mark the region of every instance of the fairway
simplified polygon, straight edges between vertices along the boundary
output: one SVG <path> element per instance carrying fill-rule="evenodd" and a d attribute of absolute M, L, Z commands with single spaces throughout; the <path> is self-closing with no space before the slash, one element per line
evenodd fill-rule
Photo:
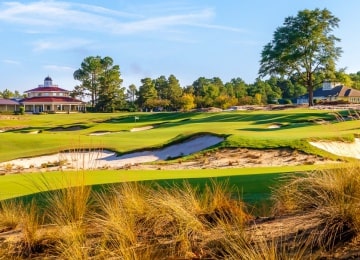
<path fill-rule="evenodd" d="M 144 113 L 94 114 L 77 114 L 33 115 L 15 116 L 11 119 L 1 120 L 0 130 L 7 130 L 1 133 L 0 162 L 6 161 L 18 158 L 36 156 L 54 153 L 65 150 L 101 148 L 111 150 L 120 153 L 153 148 L 158 148 L 170 143 L 181 140 L 194 134 L 205 133 L 227 136 L 223 146 L 258 148 L 291 147 L 304 150 L 318 150 L 310 147 L 302 140 L 313 139 L 324 139 L 347 138 L 359 133 L 358 121 L 337 122 L 333 111 L 319 111 L 300 109 L 283 111 L 258 111 L 207 113 Z M 154 128 L 146 131 L 130 132 L 131 128 L 153 126 Z M 98 132 L 106 132 L 112 134 L 100 135 L 90 135 Z M 268 128 L 274 124 L 282 125 L 277 129 Z M 134 123 L 135 115 L 140 119 Z"/>
<path fill-rule="evenodd" d="M 351 140 L 360 133 L 357 121 L 338 121 L 339 115 L 345 117 L 349 111 L 336 112 L 324 110 L 320 111 L 305 109 L 292 109 L 277 111 L 239 111 L 208 113 L 199 113 L 195 112 L 187 113 L 142 113 L 86 114 L 51 114 L 14 116 L 1 120 L 0 133 L 1 140 L 0 151 L 0 162 L 5 162 L 13 159 L 31 157 L 56 153 L 62 151 L 82 151 L 96 149 L 106 149 L 121 154 L 137 151 L 161 148 L 171 144 L 181 143 L 188 139 L 198 135 L 210 134 L 220 136 L 225 139 L 214 148 L 222 148 L 239 147 L 252 149 L 279 148 L 287 147 L 304 152 L 337 160 L 339 157 L 328 153 L 309 144 L 309 140 Z M 321 166 L 309 165 L 303 165 L 287 167 L 259 167 L 247 168 L 240 165 L 238 169 L 209 169 L 156 171 L 152 170 L 116 170 L 112 169 L 104 170 L 99 169 L 84 172 L 84 185 L 96 185 L 130 181 L 168 180 L 181 179 L 195 179 L 237 176 L 250 176 L 243 179 L 245 184 L 237 183 L 237 177 L 231 177 L 231 182 L 236 184 L 245 196 L 250 196 L 257 197 L 261 190 L 268 190 L 270 184 L 266 177 L 257 179 L 253 176 L 291 172 L 314 170 Z M 0 176 L 0 199 L 12 198 L 51 189 L 56 189 L 64 185 L 75 185 L 80 181 L 74 179 L 77 174 L 54 172 L 45 173 L 7 174 Z M 34 172 L 44 172 L 46 169 L 34 169 Z M 147 129 L 143 131 L 131 131 L 135 129 Z M 190 158 L 197 155 L 191 155 L 183 159 Z M 256 186 L 259 192 L 253 191 Z M 15 171 L 21 172 L 21 168 Z"/>
<path fill-rule="evenodd" d="M 229 179 L 231 184 L 235 185 L 244 194 L 244 198 L 253 201 L 260 198 L 266 198 L 269 194 L 269 187 L 273 184 L 273 180 L 280 174 L 323 169 L 326 165 L 321 167 L 309 165 L 307 166 L 279 167 L 238 168 L 240 169 L 218 169 L 170 171 L 156 171 L 152 170 L 146 171 L 138 171 L 134 170 L 118 171 L 108 170 L 76 172 L 60 172 L 34 173 L 14 175 L 6 175 L 0 177 L 0 185 L 1 189 L 0 196 L 0 200 L 18 197 L 49 190 L 53 190 L 68 186 L 87 185 L 99 185 L 124 182 L 143 181 L 161 181 L 161 183 L 170 183 L 176 181 L 188 180 L 193 183 L 201 183 L 212 178 Z"/>

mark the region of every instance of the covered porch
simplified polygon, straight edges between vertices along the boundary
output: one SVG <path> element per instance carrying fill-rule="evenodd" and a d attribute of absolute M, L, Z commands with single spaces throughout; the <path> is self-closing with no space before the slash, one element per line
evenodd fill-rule
<path fill-rule="evenodd" d="M 66 104 L 58 103 L 60 104 L 54 103 L 34 103 L 30 104 L 26 103 L 25 105 L 24 103 L 25 111 L 25 112 L 36 113 L 71 113 L 84 112 L 86 111 L 86 107 L 85 103 L 74 103 Z"/>
<path fill-rule="evenodd" d="M 20 105 L 17 101 L 9 99 L 6 99 L 0 98 L 0 112 L 14 112 L 19 110 Z"/>

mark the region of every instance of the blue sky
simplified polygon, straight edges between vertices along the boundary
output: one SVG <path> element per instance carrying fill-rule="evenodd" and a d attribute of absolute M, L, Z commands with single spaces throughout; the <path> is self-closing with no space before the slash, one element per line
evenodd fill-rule
<path fill-rule="evenodd" d="M 201 76 L 209 78 L 220 77 L 224 83 L 238 76 L 250 84 L 256 79 L 259 66 L 260 54 L 264 45 L 270 41 L 276 28 L 282 25 L 285 17 L 297 15 L 298 10 L 320 8 L 326 8 L 340 19 L 339 28 L 333 33 L 342 40 L 338 45 L 343 48 L 343 53 L 337 64 L 338 68 L 347 68 L 347 73 L 360 71 L 360 35 L 358 31 L 360 24 L 360 0 L 341 1 L 337 0 L 223 0 L 162 0 L 154 1 L 137 0 L 127 1 L 123 0 L 63 1 L 50 0 L 38 1 L 5 1 L 0 1 L 0 90 L 8 89 L 22 92 L 43 83 L 43 79 L 49 75 L 53 78 L 54 83 L 71 91 L 78 82 L 73 79 L 73 73 L 87 56 L 110 56 L 119 65 L 123 80 L 123 86 L 127 87 L 131 84 L 140 85 L 140 79 L 147 77 L 156 78 L 162 75 L 168 76 L 173 73 L 179 80 L 182 87 L 188 85 Z"/>

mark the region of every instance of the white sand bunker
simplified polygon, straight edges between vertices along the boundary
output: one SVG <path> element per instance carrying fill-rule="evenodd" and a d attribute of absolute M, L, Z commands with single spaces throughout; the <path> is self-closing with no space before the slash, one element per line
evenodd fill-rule
<path fill-rule="evenodd" d="M 268 129 L 277 129 L 282 127 L 282 125 L 280 124 L 273 124 L 269 126 L 268 125 Z"/>
<path fill-rule="evenodd" d="M 327 142 L 323 141 L 319 142 L 310 142 L 310 144 L 316 147 L 331 153 L 339 156 L 350 157 L 358 159 L 360 159 L 360 139 L 355 137 L 355 141 L 353 143 L 341 142 Z"/>
<path fill-rule="evenodd" d="M 101 131 L 97 131 L 99 132 L 94 132 L 89 134 L 89 136 L 99 136 L 118 133 L 120 132 Z M 130 132 L 136 132 L 149 130 L 154 128 L 154 126 L 146 126 L 142 127 L 134 128 L 130 129 Z"/>
<path fill-rule="evenodd" d="M 94 132 L 89 134 L 89 136 L 101 136 L 111 134 L 116 134 L 120 132 L 101 131 L 97 131 L 99 132 Z"/>
<path fill-rule="evenodd" d="M 132 132 L 142 131 L 149 130 L 154 128 L 154 126 L 143 126 L 145 127 L 133 128 L 129 131 Z"/>
<path fill-rule="evenodd" d="M 130 165 L 140 163 L 150 162 L 158 160 L 165 160 L 171 158 L 188 155 L 199 151 L 222 142 L 225 138 L 209 135 L 203 135 L 178 144 L 168 146 L 162 149 L 152 150 L 127 154 L 118 157 L 114 152 L 104 150 L 85 152 L 78 152 L 60 153 L 52 155 L 41 156 L 32 158 L 28 158 L 18 159 L 2 163 L 0 163 L 0 168 L 4 168 L 10 164 L 15 168 L 20 167 L 27 169 L 28 168 L 41 168 L 44 164 L 56 162 L 63 162 L 63 168 L 82 169 L 113 168 L 120 168 L 126 165 Z"/>

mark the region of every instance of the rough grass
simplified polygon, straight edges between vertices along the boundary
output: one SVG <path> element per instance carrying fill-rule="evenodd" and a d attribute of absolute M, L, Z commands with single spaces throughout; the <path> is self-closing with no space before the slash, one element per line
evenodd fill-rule
<path fill-rule="evenodd" d="M 2 232 L 8 230 L 15 229 L 20 222 L 21 218 L 21 214 L 19 213 L 23 212 L 23 207 L 24 209 L 23 203 L 20 201 L 15 200 L 12 200 L 8 201 L 0 201 L 0 229 Z"/>
<path fill-rule="evenodd" d="M 318 234 L 314 239 L 313 243 L 321 247 L 331 248 L 340 241 L 346 241 L 359 234 L 360 226 L 360 177 L 359 172 L 360 168 L 360 164 L 356 164 L 341 168 L 309 172 L 304 174 L 292 175 L 287 178 L 285 183 L 282 187 L 275 190 L 273 197 L 275 202 L 274 209 L 274 214 L 285 214 L 297 212 L 314 212 L 316 217 L 321 220 L 319 224 Z"/>
<path fill-rule="evenodd" d="M 243 201 L 240 192 L 228 182 L 208 182 L 203 188 L 191 185 L 187 182 L 169 186 L 155 184 L 125 183 L 110 186 L 105 190 L 93 193 L 83 182 L 83 177 L 79 176 L 77 186 L 65 187 L 57 191 L 47 194 L 45 202 L 33 200 L 29 203 L 14 201 L 2 202 L 0 211 L 1 225 L 9 230 L 17 231 L 11 239 L 0 237 L 1 241 L 0 252 L 5 259 L 40 258 L 81 259 L 307 259 L 317 258 L 320 252 L 329 250 L 359 234 L 360 222 L 360 189 L 359 164 L 349 167 L 290 175 L 280 186 L 274 189 L 274 216 L 311 212 L 317 222 L 314 228 L 298 236 L 271 237 L 271 230 L 257 238 L 247 231 L 247 227 L 257 221 Z"/>
<path fill-rule="evenodd" d="M 93 196 L 94 204 L 89 203 L 89 193 L 84 186 L 67 188 L 51 193 L 44 207 L 40 208 L 33 202 L 27 205 L 21 205 L 23 212 L 20 229 L 23 235 L 18 237 L 18 242 L 6 241 L 1 247 L 9 249 L 4 257 L 31 257 L 37 254 L 67 259 L 85 259 L 91 256 L 97 259 L 154 259 L 172 256 L 186 258 L 192 255 L 201 255 L 210 254 L 208 243 L 212 242 L 211 230 L 226 224 L 239 227 L 244 225 L 250 218 L 243 203 L 235 196 L 233 190 L 228 183 L 220 184 L 213 182 L 206 187 L 205 193 L 187 183 L 170 188 L 165 188 L 161 186 L 151 186 L 134 183 L 126 183 L 115 186 L 106 191 L 98 193 Z M 53 230 L 52 234 L 39 232 L 39 225 L 44 223 Z M 3 207 L 1 214 L 6 215 L 6 211 L 12 212 L 12 207 Z M 46 239 L 51 242 L 51 247 L 46 247 L 41 244 Z"/>

